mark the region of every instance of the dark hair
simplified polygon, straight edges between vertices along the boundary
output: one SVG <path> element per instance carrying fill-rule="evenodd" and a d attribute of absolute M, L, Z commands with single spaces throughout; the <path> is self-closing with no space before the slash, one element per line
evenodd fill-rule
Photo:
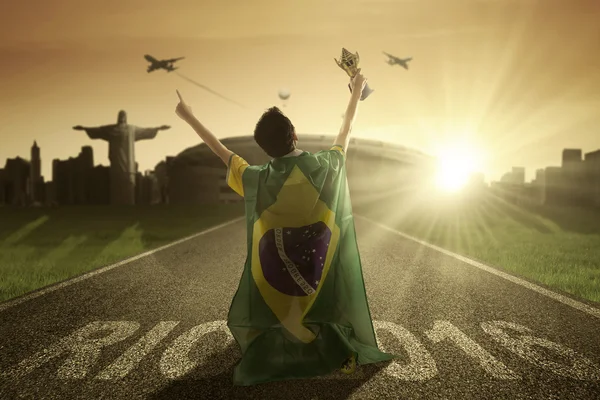
<path fill-rule="evenodd" d="M 257 143 L 269 156 L 274 158 L 283 156 L 294 150 L 294 139 L 295 129 L 289 118 L 284 115 L 278 107 L 272 107 L 265 111 L 256 125 L 254 132 L 254 138 Z"/>

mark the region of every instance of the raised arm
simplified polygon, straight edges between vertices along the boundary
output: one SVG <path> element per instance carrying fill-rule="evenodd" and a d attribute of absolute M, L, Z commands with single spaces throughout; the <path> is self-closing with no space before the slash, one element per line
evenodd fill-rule
<path fill-rule="evenodd" d="M 109 131 L 113 129 L 114 125 L 108 125 L 97 127 L 85 127 L 78 125 L 73 127 L 74 130 L 80 130 L 85 131 L 90 139 L 94 139 L 109 140 Z"/>
<path fill-rule="evenodd" d="M 207 145 L 223 162 L 228 167 L 230 157 L 233 153 L 228 149 L 205 127 L 198 120 L 193 114 L 191 109 L 184 101 L 178 91 L 177 92 L 180 102 L 177 106 L 176 110 L 176 114 L 190 125 Z"/>
<path fill-rule="evenodd" d="M 170 128 L 170 126 L 166 125 L 164 125 L 159 127 L 153 128 L 144 128 L 138 127 L 136 126 L 134 131 L 135 135 L 135 141 L 144 140 L 154 139 L 156 136 L 159 130 L 166 130 Z"/>
<path fill-rule="evenodd" d="M 359 68 L 358 72 L 353 79 L 351 83 L 353 89 L 350 98 L 346 111 L 343 122 L 338 135 L 335 140 L 334 145 L 339 145 L 343 146 L 343 150 L 347 151 L 349 144 L 349 138 L 355 118 L 359 102 L 364 88 L 366 84 L 366 78 L 363 77 Z"/>

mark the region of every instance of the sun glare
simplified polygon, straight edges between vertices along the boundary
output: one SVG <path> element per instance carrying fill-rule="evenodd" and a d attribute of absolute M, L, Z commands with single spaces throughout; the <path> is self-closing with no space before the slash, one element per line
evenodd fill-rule
<path fill-rule="evenodd" d="M 481 153 L 475 147 L 463 145 L 454 145 L 442 148 L 438 153 L 438 169 L 436 179 L 436 184 L 439 189 L 449 192 L 456 192 L 463 188 L 468 182 L 472 174 L 479 171 L 481 167 L 480 163 Z"/>

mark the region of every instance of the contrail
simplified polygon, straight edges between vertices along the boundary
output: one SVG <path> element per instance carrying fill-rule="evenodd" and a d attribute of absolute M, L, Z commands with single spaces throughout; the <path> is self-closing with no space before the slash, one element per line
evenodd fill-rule
<path fill-rule="evenodd" d="M 199 83 L 181 74 L 176 72 L 176 74 L 184 79 L 197 86 L 212 93 L 217 96 L 221 97 L 223 99 L 233 103 L 245 109 L 247 109 L 245 106 L 239 103 L 220 94 L 214 91 L 206 86 Z"/>

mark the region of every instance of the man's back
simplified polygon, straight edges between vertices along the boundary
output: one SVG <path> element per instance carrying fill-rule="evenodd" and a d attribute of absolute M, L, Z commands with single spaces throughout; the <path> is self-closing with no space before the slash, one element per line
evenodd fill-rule
<path fill-rule="evenodd" d="M 271 194 L 279 184 L 292 185 L 305 185 L 304 193 L 309 194 L 311 185 L 319 184 L 314 179 L 325 178 L 330 185 L 345 167 L 345 154 L 341 146 L 336 145 L 328 150 L 311 153 L 296 149 L 282 157 L 275 158 L 263 165 L 257 166 L 250 166 L 243 158 L 236 154 L 232 155 L 229 160 L 226 180 L 229 186 L 242 197 L 246 197 L 248 190 L 253 191 L 252 196 L 258 196 L 266 191 L 265 195 Z M 289 176 L 295 167 L 302 171 L 304 178 L 296 174 Z M 254 172 L 244 179 L 244 175 L 248 167 Z M 301 196 L 304 200 L 315 203 L 313 198 Z M 298 201 L 292 201 L 288 206 L 293 207 L 298 205 Z M 324 188 L 315 187 L 318 193 Z M 255 184 L 251 183 L 257 180 Z"/>
<path fill-rule="evenodd" d="M 245 359 L 236 367 L 235 381 L 243 385 L 276 379 L 320 375 L 339 368 L 344 360 L 355 353 L 359 363 L 378 362 L 392 357 L 378 350 L 368 308 L 353 223 L 344 165 L 345 157 L 341 146 L 335 146 L 328 150 L 312 154 L 307 152 L 276 158 L 262 166 L 249 166 L 240 156 L 232 155 L 229 165 L 228 184 L 245 199 L 248 245 L 248 255 L 243 275 L 228 316 L 228 325 L 241 347 Z"/>

